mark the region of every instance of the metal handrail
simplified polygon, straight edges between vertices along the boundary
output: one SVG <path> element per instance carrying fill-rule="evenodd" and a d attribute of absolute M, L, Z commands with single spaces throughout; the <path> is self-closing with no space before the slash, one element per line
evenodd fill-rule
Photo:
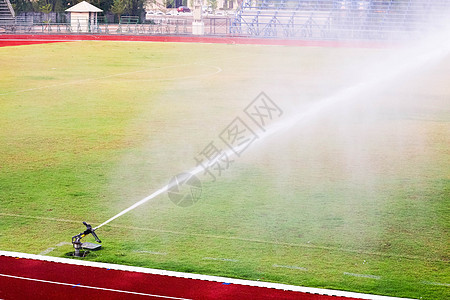
<path fill-rule="evenodd" d="M 9 0 L 4 0 L 6 3 L 11 13 L 13 18 L 15 18 L 15 12 Z"/>

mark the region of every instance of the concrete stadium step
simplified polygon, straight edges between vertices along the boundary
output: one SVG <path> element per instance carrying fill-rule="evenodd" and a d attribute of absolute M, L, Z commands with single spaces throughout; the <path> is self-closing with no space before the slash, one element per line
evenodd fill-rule
<path fill-rule="evenodd" d="M 283 35 L 282 31 L 276 32 L 276 27 L 288 27 L 292 29 L 288 34 L 296 32 L 310 38 L 321 38 L 325 36 L 339 39 L 341 32 L 343 38 L 347 38 L 347 31 L 354 30 L 361 36 L 371 37 L 375 32 L 383 39 L 388 36 L 382 33 L 396 32 L 402 33 L 406 36 L 425 29 L 430 21 L 434 21 L 439 18 L 443 19 L 450 10 L 450 1 L 440 0 L 363 0 L 356 1 L 350 0 L 317 0 L 313 1 L 291 0 L 244 0 L 233 21 L 232 32 L 245 35 L 259 35 L 276 36 Z"/>

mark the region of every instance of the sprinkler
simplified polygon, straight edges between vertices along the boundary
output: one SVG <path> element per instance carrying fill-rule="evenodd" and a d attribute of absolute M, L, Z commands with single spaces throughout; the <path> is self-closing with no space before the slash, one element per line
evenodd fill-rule
<path fill-rule="evenodd" d="M 82 248 L 85 249 L 94 250 L 98 249 L 102 246 L 101 245 L 93 243 L 81 243 L 81 239 L 87 235 L 92 234 L 95 239 L 98 243 L 101 243 L 101 241 L 98 237 L 95 232 L 95 228 L 93 229 L 91 225 L 85 222 L 83 222 L 87 229 L 83 232 L 79 233 L 79 234 L 72 237 L 72 243 L 75 250 L 74 255 L 75 256 L 80 257 L 82 256 L 80 251 Z"/>

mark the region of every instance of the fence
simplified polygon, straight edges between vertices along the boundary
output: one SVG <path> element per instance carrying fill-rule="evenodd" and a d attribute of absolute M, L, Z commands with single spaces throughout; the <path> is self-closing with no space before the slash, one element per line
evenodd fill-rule
<path fill-rule="evenodd" d="M 203 18 L 205 35 L 232 36 L 293 39 L 340 40 L 350 39 L 357 40 L 391 40 L 410 39 L 427 28 L 429 24 L 438 19 L 449 19 L 450 5 L 450 0 L 243 0 L 240 7 L 233 16 L 212 16 Z M 69 16 L 65 14 L 33 14 L 22 14 L 16 17 L 12 24 L 3 27 L 4 31 L 19 33 L 86 33 L 109 34 L 152 35 L 185 35 L 192 34 L 192 16 L 156 16 L 145 23 L 139 23 L 138 17 L 122 16 L 118 23 L 108 23 L 114 19 L 113 15 L 99 17 L 99 24 L 69 25 Z"/>
<path fill-rule="evenodd" d="M 312 1 L 296 0 L 244 0 L 232 22 L 231 29 L 231 34 L 244 36 L 313 39 L 372 39 L 379 40 L 390 39 L 394 40 L 410 38 L 421 31 L 426 30 L 429 24 L 434 22 L 438 19 L 443 20 L 448 20 L 450 8 L 450 1 L 446 0 L 316 0 Z"/>
<path fill-rule="evenodd" d="M 30 34 L 35 33 L 78 33 L 112 34 L 147 35 L 156 35 L 160 34 L 169 35 L 186 35 L 191 33 L 192 31 L 191 27 L 192 21 L 184 19 L 161 18 L 159 19 L 155 19 L 150 23 L 141 24 L 135 23 L 114 23 L 110 24 L 106 23 L 91 24 L 86 22 L 78 22 L 78 25 L 67 23 L 54 23 L 48 22 L 40 23 L 20 22 L 9 28 L 9 32 L 14 33 L 26 33 Z M 226 32 L 225 28 L 222 32 Z"/>
<path fill-rule="evenodd" d="M 15 33 L 85 33 L 108 34 L 147 35 L 187 35 L 192 34 L 192 17 L 185 17 L 181 18 L 171 17 L 156 17 L 144 23 L 138 23 L 136 18 L 122 17 L 119 23 L 108 23 L 103 18 L 99 18 L 98 24 L 90 24 L 86 22 L 78 22 L 78 25 L 65 22 L 36 22 L 36 15 L 30 15 L 26 17 L 17 18 L 15 24 L 8 29 L 8 32 Z M 209 18 L 204 18 L 205 30 L 205 35 L 221 35 L 219 36 L 229 35 L 231 22 L 231 19 L 224 17 L 213 17 Z"/>

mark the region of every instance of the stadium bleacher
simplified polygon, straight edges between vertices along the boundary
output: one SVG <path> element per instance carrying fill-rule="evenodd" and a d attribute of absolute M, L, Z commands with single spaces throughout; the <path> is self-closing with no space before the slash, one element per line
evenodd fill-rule
<path fill-rule="evenodd" d="M 230 28 L 231 34 L 246 36 L 316 39 L 395 39 L 407 38 L 425 28 L 432 18 L 434 20 L 447 17 L 450 7 L 450 1 L 446 0 L 243 0 Z"/>
<path fill-rule="evenodd" d="M 5 30 L 9 30 L 15 23 L 15 14 L 13 9 L 9 0 L 0 0 L 0 28 Z"/>
<path fill-rule="evenodd" d="M 212 24 L 209 19 L 209 31 L 204 33 L 211 35 L 223 35 L 245 37 L 314 40 L 398 40 L 415 38 L 420 33 L 430 28 L 430 24 L 436 23 L 436 20 L 449 19 L 450 11 L 450 0 L 242 0 L 239 7 L 234 16 L 230 18 L 226 17 L 224 23 L 217 25 L 217 17 Z M 138 16 L 121 16 L 119 24 L 100 23 L 90 30 L 94 33 L 113 34 L 187 34 L 192 31 L 190 27 L 191 21 L 185 18 L 179 20 L 163 16 L 159 18 L 153 18 L 148 24 L 140 24 Z M 56 20 L 50 23 L 43 24 L 42 20 L 37 21 L 33 14 L 22 14 L 16 17 L 9 0 L 0 0 L 0 31 L 28 32 L 64 32 L 68 33 L 79 32 L 79 28 L 72 28 L 70 23 L 60 23 Z"/>

